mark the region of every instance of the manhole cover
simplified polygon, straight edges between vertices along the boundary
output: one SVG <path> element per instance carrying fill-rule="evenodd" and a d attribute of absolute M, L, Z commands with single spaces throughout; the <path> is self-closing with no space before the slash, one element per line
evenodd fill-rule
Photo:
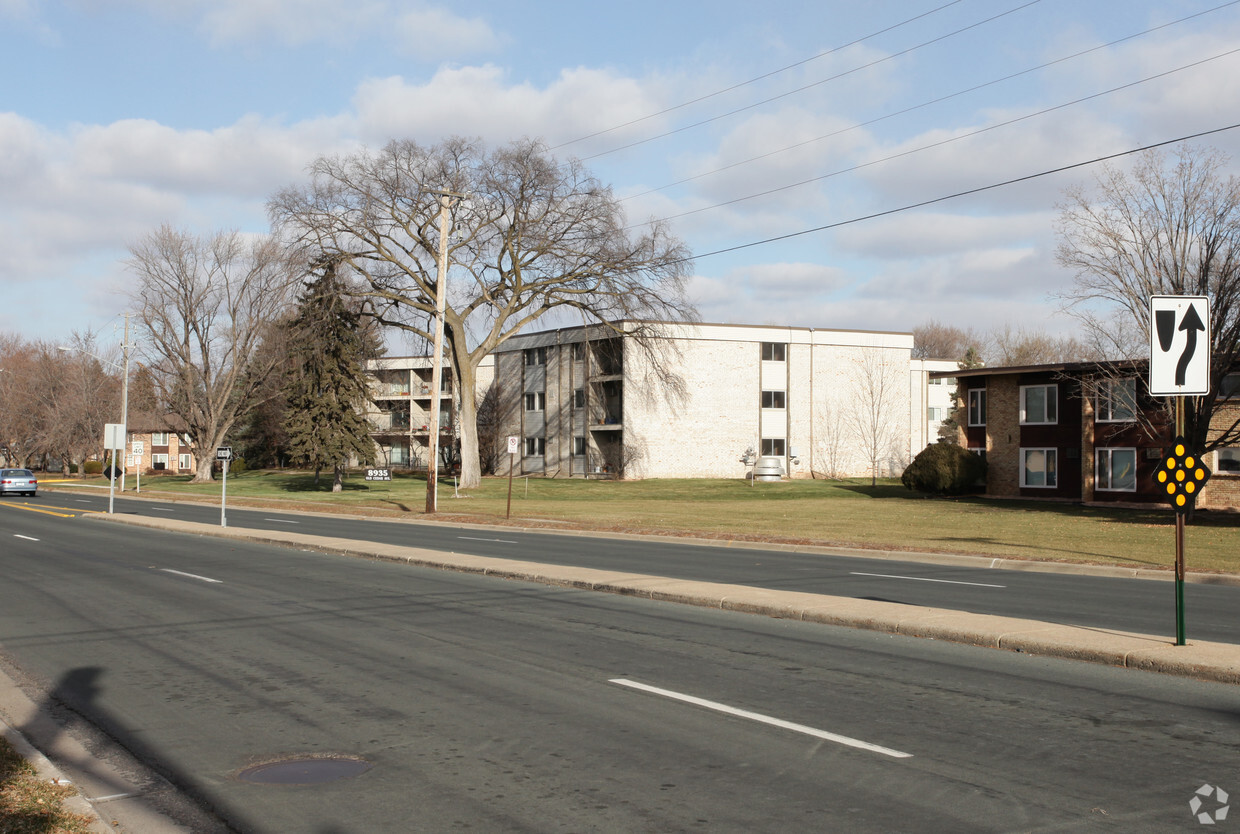
<path fill-rule="evenodd" d="M 321 784 L 361 775 L 373 766 L 361 758 L 338 756 L 326 757 L 311 757 L 288 759 L 252 766 L 240 772 L 237 776 L 241 781 L 264 784 L 299 785 Z"/>

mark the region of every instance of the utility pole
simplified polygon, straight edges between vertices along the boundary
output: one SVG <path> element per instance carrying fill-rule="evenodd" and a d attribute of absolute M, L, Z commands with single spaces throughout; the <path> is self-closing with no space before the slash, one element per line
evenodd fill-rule
<path fill-rule="evenodd" d="M 448 248 L 451 220 L 450 211 L 453 200 L 463 198 L 461 194 L 445 190 L 434 190 L 430 192 L 438 195 L 440 204 L 439 225 L 439 239 L 436 284 L 436 304 L 431 391 L 431 411 L 429 420 L 426 513 L 431 514 L 437 512 L 437 466 L 439 450 L 444 322 L 446 303 L 446 287 L 448 268 Z"/>

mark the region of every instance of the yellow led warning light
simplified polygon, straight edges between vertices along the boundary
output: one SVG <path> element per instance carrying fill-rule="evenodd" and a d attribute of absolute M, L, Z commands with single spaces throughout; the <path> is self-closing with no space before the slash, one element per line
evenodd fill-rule
<path fill-rule="evenodd" d="M 1212 473 L 1208 467 L 1190 452 L 1183 437 L 1177 437 L 1170 453 L 1160 464 L 1156 477 L 1160 485 L 1164 487 L 1169 500 L 1178 513 L 1185 513 L 1191 508 L 1197 495 L 1208 480 Z"/>

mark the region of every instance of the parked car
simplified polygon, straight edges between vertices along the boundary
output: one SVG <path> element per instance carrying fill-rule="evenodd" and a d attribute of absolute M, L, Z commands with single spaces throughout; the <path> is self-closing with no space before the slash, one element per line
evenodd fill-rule
<path fill-rule="evenodd" d="M 1 469 L 0 474 L 0 495 L 5 495 L 10 493 L 21 494 L 27 494 L 34 497 L 37 493 L 37 479 L 29 469 Z"/>

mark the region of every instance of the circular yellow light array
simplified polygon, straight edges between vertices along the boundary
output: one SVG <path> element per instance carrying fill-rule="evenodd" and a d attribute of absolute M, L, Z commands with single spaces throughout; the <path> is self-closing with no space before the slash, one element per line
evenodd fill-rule
<path fill-rule="evenodd" d="M 1159 483 L 1164 485 L 1169 499 L 1178 512 L 1185 512 L 1191 507 L 1193 500 L 1212 473 L 1199 459 L 1190 454 L 1186 443 L 1183 438 L 1177 438 L 1171 453 L 1160 465 L 1156 477 Z"/>

